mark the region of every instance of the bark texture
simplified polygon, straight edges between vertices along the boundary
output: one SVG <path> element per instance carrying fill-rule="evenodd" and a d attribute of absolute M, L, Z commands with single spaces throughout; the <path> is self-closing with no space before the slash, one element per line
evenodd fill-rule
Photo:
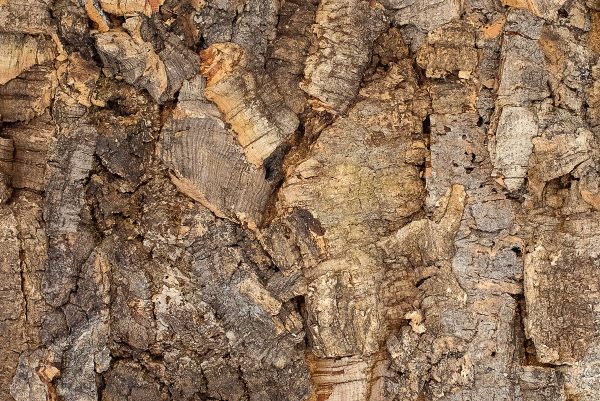
<path fill-rule="evenodd" d="M 594 401 L 600 400 L 600 5 L 589 0 L 0 0 L 0 401 L 145 401 L 149 400 L 312 401 Z"/>

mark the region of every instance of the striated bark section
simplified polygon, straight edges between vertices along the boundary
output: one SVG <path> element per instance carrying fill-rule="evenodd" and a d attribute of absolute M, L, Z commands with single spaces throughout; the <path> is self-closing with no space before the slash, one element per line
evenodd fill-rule
<path fill-rule="evenodd" d="M 311 103 L 313 108 L 329 111 L 336 114 L 345 113 L 358 93 L 361 78 L 370 59 L 374 40 L 383 32 L 386 23 L 382 7 L 378 3 L 359 0 L 330 1 L 325 0 L 320 2 L 316 13 L 313 31 L 316 37 L 316 42 L 307 59 L 304 73 L 305 79 L 300 86 L 314 99 Z"/>
<path fill-rule="evenodd" d="M 20 124 L 3 130 L 3 134 L 7 140 L 12 142 L 12 150 L 7 150 L 7 154 L 11 151 L 11 159 L 5 161 L 10 162 L 7 171 L 12 187 L 16 189 L 26 188 L 38 191 L 43 191 L 46 184 L 47 151 L 54 137 L 54 127 L 51 123 L 48 114 L 27 124 Z"/>
<path fill-rule="evenodd" d="M 18 76 L 23 72 L 28 70 L 35 65 L 44 63 L 54 58 L 53 46 L 51 46 L 49 41 L 45 40 L 39 40 L 35 37 L 31 35 L 2 33 L 0 36 L 0 45 L 2 49 L 2 53 L 0 53 L 0 85 L 6 84 L 9 81 Z"/>
<path fill-rule="evenodd" d="M 172 118 L 163 127 L 161 146 L 161 156 L 173 171 L 172 180 L 180 190 L 203 204 L 217 215 L 247 222 L 253 226 L 259 225 L 274 184 L 267 179 L 267 171 L 261 166 L 257 167 L 249 162 L 243 149 L 237 142 L 233 134 L 227 129 L 218 109 L 201 95 L 206 87 L 204 78 L 197 77 L 193 80 L 184 83 L 179 95 L 179 101 Z"/>
<path fill-rule="evenodd" d="M 206 77 L 207 83 L 204 93 L 207 99 L 215 103 L 224 115 L 225 121 L 229 123 L 236 134 L 237 140 L 244 150 L 247 160 L 260 168 L 276 149 L 291 139 L 299 123 L 298 119 L 294 113 L 287 108 L 282 98 L 273 86 L 259 81 L 257 77 L 249 70 L 249 62 L 247 53 L 241 46 L 230 44 L 215 44 L 202 52 L 202 75 Z"/>
<path fill-rule="evenodd" d="M 275 82 L 287 105 L 294 113 L 301 114 L 306 106 L 307 95 L 299 86 L 304 76 L 304 64 L 313 40 L 312 26 L 306 22 L 314 20 L 317 7 L 317 1 L 283 1 L 279 15 L 279 22 L 277 28 L 277 36 L 271 44 L 266 69 L 268 74 Z"/>
<path fill-rule="evenodd" d="M 56 73 L 50 63 L 57 55 L 56 45 L 53 40 L 45 36 L 20 33 L 0 33 L 0 86 L 0 120 L 10 122 L 27 121 L 43 113 L 46 108 L 50 106 L 57 82 Z M 0 22 L 2 22 L 2 15 L 0 15 Z"/>
<path fill-rule="evenodd" d="M 181 44 L 178 38 L 172 34 L 158 28 L 149 21 L 138 16 L 129 18 L 122 24 L 127 32 L 116 30 L 98 34 L 96 38 L 96 45 L 101 58 L 106 66 L 114 75 L 121 75 L 126 82 L 147 90 L 155 101 L 162 102 L 172 97 L 179 89 L 183 81 L 193 76 L 199 67 L 198 58 L 195 54 Z"/>

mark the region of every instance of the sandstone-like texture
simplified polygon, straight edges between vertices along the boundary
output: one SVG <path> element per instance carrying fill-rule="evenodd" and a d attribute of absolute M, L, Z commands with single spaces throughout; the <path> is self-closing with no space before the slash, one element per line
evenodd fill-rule
<path fill-rule="evenodd" d="M 600 397 L 600 5 L 590 0 L 0 0 L 0 401 L 598 401 Z"/>

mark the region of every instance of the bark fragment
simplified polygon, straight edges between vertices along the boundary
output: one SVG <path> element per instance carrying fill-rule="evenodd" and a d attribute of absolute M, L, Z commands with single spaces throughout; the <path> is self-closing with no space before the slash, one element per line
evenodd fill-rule
<path fill-rule="evenodd" d="M 207 99 L 213 101 L 219 108 L 223 114 L 225 119 L 236 133 L 237 140 L 244 150 L 247 160 L 258 168 L 282 145 L 291 138 L 299 123 L 298 118 L 284 103 L 283 99 L 273 86 L 259 81 L 249 69 L 248 55 L 242 47 L 231 44 L 215 44 L 202 52 L 202 74 L 207 78 L 207 83 L 204 93 Z"/>
<path fill-rule="evenodd" d="M 263 213 L 272 190 L 272 183 L 266 179 L 266 172 L 262 165 L 257 167 L 248 161 L 243 148 L 238 144 L 230 131 L 226 127 L 217 108 L 206 100 L 202 94 L 206 84 L 203 78 L 197 76 L 194 80 L 184 83 L 179 95 L 179 101 L 171 120 L 166 123 L 163 129 L 161 145 L 161 155 L 173 170 L 172 180 L 183 192 L 196 199 L 218 215 L 248 222 L 255 227 L 261 222 Z"/>
<path fill-rule="evenodd" d="M 179 43 L 179 39 L 170 33 L 159 33 L 162 50 L 156 51 L 152 42 L 144 37 L 147 30 L 152 29 L 148 22 L 140 17 L 129 17 L 123 25 L 127 32 L 114 30 L 98 34 L 96 38 L 96 45 L 105 66 L 111 70 L 113 74 L 121 74 L 126 82 L 145 89 L 157 102 L 163 102 L 172 96 L 180 87 L 183 81 L 193 76 L 199 65 L 197 56 Z"/>
<path fill-rule="evenodd" d="M 305 79 L 301 86 L 315 101 L 311 102 L 314 108 L 326 110 L 335 113 L 345 113 L 348 108 L 358 93 L 360 79 L 370 59 L 374 40 L 383 32 L 385 25 L 385 20 L 382 8 L 378 3 L 355 0 L 345 0 L 343 1 L 321 1 L 317 10 L 313 30 L 316 37 L 316 48 L 309 53 L 304 71 Z"/>

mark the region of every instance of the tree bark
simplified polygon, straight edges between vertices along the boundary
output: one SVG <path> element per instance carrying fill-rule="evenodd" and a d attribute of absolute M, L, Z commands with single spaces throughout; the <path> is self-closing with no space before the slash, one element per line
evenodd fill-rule
<path fill-rule="evenodd" d="M 147 400 L 316 401 L 597 401 L 600 391 L 600 5 L 590 0 L 133 0 L 0 0 L 0 401 L 138 401 Z"/>

